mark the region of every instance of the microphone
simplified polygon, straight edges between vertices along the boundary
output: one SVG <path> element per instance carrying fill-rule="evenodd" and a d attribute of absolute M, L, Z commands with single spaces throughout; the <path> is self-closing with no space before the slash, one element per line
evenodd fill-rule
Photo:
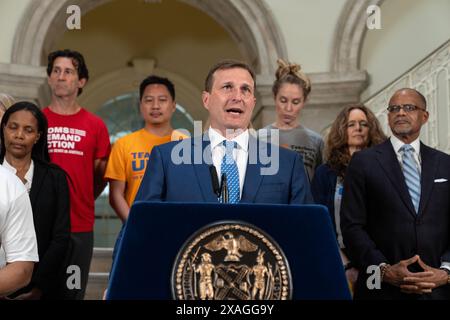
<path fill-rule="evenodd" d="M 220 187 L 216 169 L 214 165 L 210 165 L 209 168 L 211 176 L 211 180 L 212 184 L 213 192 L 216 194 L 217 198 L 220 198 L 221 191 L 221 187 Z"/>

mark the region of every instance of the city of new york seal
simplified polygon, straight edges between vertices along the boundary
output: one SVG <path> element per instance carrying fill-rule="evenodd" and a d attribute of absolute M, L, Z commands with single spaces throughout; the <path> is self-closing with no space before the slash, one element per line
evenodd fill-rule
<path fill-rule="evenodd" d="M 258 228 L 247 223 L 238 221 L 223 221 L 206 226 L 194 234 L 181 249 L 176 259 L 172 273 L 172 291 L 175 299 L 186 300 L 286 300 L 292 298 L 292 284 L 291 275 L 287 259 L 278 244 L 268 235 Z"/>

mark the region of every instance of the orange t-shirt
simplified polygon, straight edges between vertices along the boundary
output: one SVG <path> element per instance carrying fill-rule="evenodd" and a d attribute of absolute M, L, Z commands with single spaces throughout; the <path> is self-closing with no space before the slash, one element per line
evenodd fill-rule
<path fill-rule="evenodd" d="M 130 208 L 137 193 L 146 169 L 148 159 L 154 146 L 166 143 L 171 141 L 185 138 L 185 136 L 174 130 L 172 135 L 162 136 L 153 135 L 143 128 L 121 138 L 114 143 L 108 162 L 105 174 L 105 178 L 111 180 L 116 180 L 126 182 L 125 194 L 125 198 Z"/>

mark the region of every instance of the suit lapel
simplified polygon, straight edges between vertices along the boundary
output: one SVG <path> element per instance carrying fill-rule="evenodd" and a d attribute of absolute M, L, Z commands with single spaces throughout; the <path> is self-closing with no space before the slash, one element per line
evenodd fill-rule
<path fill-rule="evenodd" d="M 267 152 L 267 144 L 264 143 L 260 145 L 258 144 L 258 140 L 250 134 L 249 137 L 249 145 L 248 149 L 249 157 L 247 163 L 245 178 L 243 188 L 242 197 L 240 202 L 253 203 L 260 185 L 262 181 L 263 177 L 261 174 L 261 169 L 263 166 L 260 161 L 259 156 L 260 152 Z M 256 163 L 253 163 L 251 154 L 256 153 Z M 256 146 L 255 150 L 251 149 Z"/>
<path fill-rule="evenodd" d="M 406 184 L 404 176 L 391 142 L 388 138 L 386 141 L 377 148 L 377 159 L 385 172 L 388 178 L 398 192 L 401 198 L 405 205 L 409 210 L 411 214 L 415 217 L 417 216 Z"/>
<path fill-rule="evenodd" d="M 438 167 L 438 159 L 435 152 L 430 148 L 422 143 L 421 144 L 421 191 L 421 197 L 419 207 L 419 215 L 423 214 L 423 211 L 430 197 L 434 181 L 436 171 Z"/>
<path fill-rule="evenodd" d="M 35 161 L 34 162 L 34 166 L 33 179 L 31 188 L 30 193 L 30 201 L 32 206 L 34 207 L 35 203 L 37 200 L 39 194 L 39 190 L 41 190 L 41 186 L 44 180 L 44 178 L 47 173 L 47 169 L 43 166 L 41 166 L 39 162 Z"/>
<path fill-rule="evenodd" d="M 192 142 L 191 159 L 195 163 L 193 165 L 195 173 L 197 177 L 197 181 L 203 196 L 205 202 L 218 202 L 217 198 L 213 191 L 211 175 L 208 163 L 212 163 L 211 159 L 212 155 L 210 148 L 210 143 L 209 136 L 205 133 L 202 137 L 192 138 Z M 200 153 L 202 158 L 200 159 L 194 157 L 195 153 Z M 203 159 L 203 157 L 211 157 L 208 159 Z"/>

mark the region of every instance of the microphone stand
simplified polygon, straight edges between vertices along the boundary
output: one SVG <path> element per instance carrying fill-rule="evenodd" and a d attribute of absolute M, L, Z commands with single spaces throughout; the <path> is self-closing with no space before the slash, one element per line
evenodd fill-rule
<path fill-rule="evenodd" d="M 227 177 L 225 173 L 223 173 L 222 176 L 221 186 L 220 191 L 221 189 L 221 194 L 223 202 L 224 203 L 228 203 L 229 201 L 229 193 L 227 183 Z"/>
<path fill-rule="evenodd" d="M 214 165 L 209 166 L 210 171 L 212 184 L 213 191 L 216 195 L 220 203 L 220 199 L 222 199 L 222 203 L 228 203 L 229 201 L 229 194 L 227 182 L 227 177 L 225 173 L 223 173 L 221 177 L 221 182 L 219 186 L 218 176 L 217 178 L 217 172 Z"/>

